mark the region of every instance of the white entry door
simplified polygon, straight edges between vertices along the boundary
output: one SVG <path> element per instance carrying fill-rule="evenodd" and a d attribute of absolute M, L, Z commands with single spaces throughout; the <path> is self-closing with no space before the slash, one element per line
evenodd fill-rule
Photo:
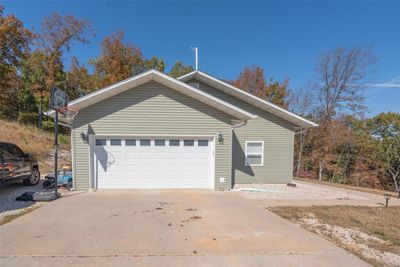
<path fill-rule="evenodd" d="M 214 160 L 213 151 L 214 147 L 212 138 L 162 138 L 136 137 L 124 138 L 114 137 L 108 138 L 96 137 L 91 146 L 91 150 L 93 154 L 93 168 L 94 182 L 97 188 L 208 188 L 214 188 Z"/>

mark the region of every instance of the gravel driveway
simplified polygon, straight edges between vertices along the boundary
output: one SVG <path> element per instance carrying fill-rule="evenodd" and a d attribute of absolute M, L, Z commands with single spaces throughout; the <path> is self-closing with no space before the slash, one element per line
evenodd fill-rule
<path fill-rule="evenodd" d="M 43 189 L 42 185 L 43 181 L 42 179 L 37 186 L 25 186 L 21 183 L 16 183 L 4 186 L 5 187 L 0 187 L 0 221 L 4 216 L 21 212 L 25 208 L 41 205 L 32 201 L 16 201 L 16 198 L 26 192 L 37 192 Z"/>
<path fill-rule="evenodd" d="M 293 199 L 309 200 L 313 199 L 318 200 L 322 199 L 333 200 L 341 199 L 354 200 L 364 200 L 367 198 L 354 193 L 347 192 L 333 187 L 327 187 L 300 182 L 296 182 L 297 187 L 288 186 L 284 184 L 241 184 L 235 186 L 234 190 L 245 190 L 243 191 L 238 191 L 238 194 L 242 197 L 248 199 L 276 199 L 295 200 Z M 254 192 L 246 189 L 260 189 L 260 192 Z"/>
<path fill-rule="evenodd" d="M 369 193 L 331 186 L 300 181 L 296 181 L 296 187 L 292 187 L 282 184 L 247 184 L 236 185 L 234 189 L 234 193 L 245 199 L 256 201 L 267 207 L 280 206 L 302 206 L 325 205 L 329 206 L 334 205 L 376 206 L 385 206 L 385 200 L 383 195 Z M 390 198 L 389 206 L 400 206 L 400 198 Z M 259 193 L 245 189 L 261 189 Z M 237 191 L 241 189 L 246 191 Z"/>

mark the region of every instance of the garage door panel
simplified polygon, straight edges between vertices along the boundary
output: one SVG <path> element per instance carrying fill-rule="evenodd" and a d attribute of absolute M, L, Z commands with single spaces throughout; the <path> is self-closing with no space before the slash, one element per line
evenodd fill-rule
<path fill-rule="evenodd" d="M 130 160 L 137 160 L 138 158 L 138 153 L 136 152 L 125 152 L 125 159 Z"/>
<path fill-rule="evenodd" d="M 164 152 L 155 152 L 154 155 L 154 159 L 156 160 L 165 159 L 167 158 L 167 154 Z"/>
<path fill-rule="evenodd" d="M 114 141 L 112 146 L 111 138 L 107 138 L 105 145 L 91 147 L 94 154 L 95 178 L 96 176 L 98 188 L 213 188 L 213 166 L 212 139 L 205 140 L 198 142 L 196 138 L 173 138 L 169 139 L 155 138 L 151 138 L 129 137 L 128 141 L 123 138 L 113 138 L 121 140 L 121 142 Z"/>
<path fill-rule="evenodd" d="M 150 152 L 140 152 L 139 155 L 139 160 L 152 160 L 152 153 Z"/>

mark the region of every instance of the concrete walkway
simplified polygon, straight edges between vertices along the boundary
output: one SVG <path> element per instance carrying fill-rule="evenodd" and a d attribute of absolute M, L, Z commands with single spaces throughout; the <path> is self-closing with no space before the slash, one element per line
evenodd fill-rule
<path fill-rule="evenodd" d="M 275 265 L 284 266 L 367 266 L 362 261 L 320 237 L 305 230 L 277 216 L 250 200 L 243 199 L 234 192 L 222 192 L 203 190 L 106 190 L 97 192 L 77 194 L 57 200 L 0 227 L 0 266 L 20 265 L 41 266 L 67 265 L 82 266 L 86 265 L 119 266 L 143 265 L 158 266 L 162 264 L 166 266 L 261 266 Z"/>

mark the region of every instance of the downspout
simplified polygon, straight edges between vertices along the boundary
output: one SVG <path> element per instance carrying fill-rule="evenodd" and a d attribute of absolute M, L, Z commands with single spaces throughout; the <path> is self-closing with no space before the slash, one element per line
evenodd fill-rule
<path fill-rule="evenodd" d="M 233 138 L 234 130 L 244 126 L 247 125 L 247 120 L 243 121 L 242 121 L 234 125 L 232 125 L 231 130 L 231 163 L 230 177 L 231 181 L 231 190 L 233 187 L 233 183 L 232 179 L 233 175 Z"/>

